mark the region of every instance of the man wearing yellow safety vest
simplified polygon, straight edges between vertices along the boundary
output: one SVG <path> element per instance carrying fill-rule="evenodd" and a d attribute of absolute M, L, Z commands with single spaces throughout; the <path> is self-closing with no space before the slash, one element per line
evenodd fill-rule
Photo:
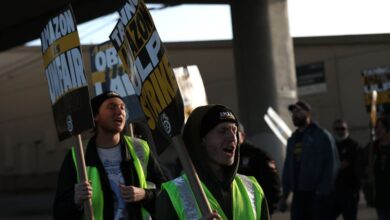
<path fill-rule="evenodd" d="M 189 117 L 183 131 L 183 140 L 201 181 L 203 189 L 210 204 L 212 209 L 215 210 L 222 219 L 233 219 L 237 220 L 246 219 L 259 219 L 264 220 L 269 219 L 268 207 L 263 191 L 255 178 L 237 174 L 239 155 L 237 123 L 236 117 L 232 111 L 226 107 L 221 105 L 207 105 L 196 108 Z M 162 184 L 162 191 L 157 200 L 157 206 L 156 215 L 157 219 L 201 219 L 202 217 L 194 196 L 189 184 L 187 176 L 184 174 L 177 178 Z"/>
<path fill-rule="evenodd" d="M 95 220 L 124 219 L 147 219 L 154 215 L 154 203 L 161 184 L 165 179 L 150 151 L 148 144 L 143 140 L 129 137 L 122 134 L 125 125 L 126 117 L 125 104 L 119 94 L 110 91 L 97 96 L 91 100 L 91 104 L 95 122 L 95 135 L 89 140 L 85 155 L 85 160 L 89 182 L 79 182 L 77 173 L 82 172 L 77 169 L 74 149 L 72 148 L 65 158 L 60 171 L 53 209 L 54 219 L 83 219 L 83 202 L 91 197 Z M 156 187 L 149 187 L 146 181 L 154 183 Z"/>

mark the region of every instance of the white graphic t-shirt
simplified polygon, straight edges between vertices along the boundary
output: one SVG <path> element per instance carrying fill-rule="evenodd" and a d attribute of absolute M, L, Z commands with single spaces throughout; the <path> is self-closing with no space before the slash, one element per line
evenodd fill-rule
<path fill-rule="evenodd" d="M 114 204 L 114 220 L 128 219 L 128 214 L 126 208 L 125 203 L 121 195 L 120 188 L 120 184 L 124 184 L 124 179 L 120 167 L 121 157 L 120 144 L 112 148 L 107 149 L 98 147 L 98 154 L 103 164 L 105 170 L 108 176 L 109 181 L 113 192 Z"/>

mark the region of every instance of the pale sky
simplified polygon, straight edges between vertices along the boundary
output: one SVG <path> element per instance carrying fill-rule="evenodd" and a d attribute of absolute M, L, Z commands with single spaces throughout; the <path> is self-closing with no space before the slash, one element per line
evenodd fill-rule
<path fill-rule="evenodd" d="M 345 35 L 360 34 L 390 33 L 390 0 L 288 0 L 288 8 L 290 31 L 292 37 Z M 190 41 L 217 40 L 227 40 L 232 39 L 232 31 L 230 9 L 230 5 L 181 5 L 158 10 L 150 10 L 161 39 L 165 42 Z M 82 44 L 97 44 L 109 40 L 109 35 L 113 29 L 119 16 L 114 13 L 77 26 Z M 40 41 L 29 42 L 29 45 L 40 45 Z M 160 5 L 151 5 L 155 7 Z"/>
<path fill-rule="evenodd" d="M 339 35 L 361 34 L 390 33 L 390 12 L 390 0 L 288 0 L 289 14 L 289 20 L 291 33 L 293 37 L 304 36 L 316 36 Z"/>

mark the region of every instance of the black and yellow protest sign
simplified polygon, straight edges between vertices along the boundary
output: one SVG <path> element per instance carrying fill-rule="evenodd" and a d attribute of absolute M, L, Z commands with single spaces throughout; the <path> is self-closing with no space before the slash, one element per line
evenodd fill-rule
<path fill-rule="evenodd" d="M 110 36 L 111 41 L 116 49 L 126 71 L 130 75 L 130 79 L 134 87 L 135 92 L 139 98 L 140 104 L 145 116 L 147 123 L 151 130 L 156 143 L 158 143 L 157 153 L 162 152 L 171 142 L 170 138 L 180 133 L 184 120 L 183 102 L 181 96 L 177 83 L 162 42 L 157 32 L 150 14 L 143 1 L 128 0 L 125 4 L 119 11 L 120 19 Z"/>
<path fill-rule="evenodd" d="M 95 95 L 98 95 L 104 92 L 109 91 L 114 91 L 121 95 L 126 105 L 127 119 L 128 123 L 144 120 L 144 114 L 140 106 L 139 101 L 128 75 L 125 71 L 115 49 L 110 41 L 108 41 L 96 46 L 95 46 L 90 49 L 92 77 L 92 84 L 95 90 Z"/>
<path fill-rule="evenodd" d="M 182 99 L 175 76 L 169 62 L 165 49 L 157 32 L 150 14 L 146 6 L 142 0 L 128 0 L 125 4 L 119 11 L 120 19 L 110 36 L 110 38 L 120 57 L 127 73 L 129 73 L 136 93 L 137 94 L 148 125 L 152 132 L 153 138 L 157 148 L 157 153 L 161 153 L 168 145 L 172 144 L 177 152 L 184 171 L 187 175 L 191 186 L 203 216 L 208 216 L 211 212 L 211 208 L 201 187 L 201 184 L 181 137 L 181 129 L 184 123 L 184 108 Z"/>
<path fill-rule="evenodd" d="M 77 144 L 75 148 L 78 171 L 78 177 L 80 182 L 88 181 L 81 137 L 81 132 L 88 129 L 92 128 L 94 124 L 90 104 L 88 86 L 85 74 L 79 38 L 76 24 L 71 6 L 69 5 L 59 13 L 51 17 L 41 33 L 41 48 L 43 56 L 44 66 L 44 73 L 47 78 L 52 109 L 57 132 L 60 140 L 73 136 L 77 138 Z M 92 204 L 92 199 L 84 200 L 84 211 L 85 219 L 94 219 Z"/>
<path fill-rule="evenodd" d="M 364 94 L 364 98 L 367 112 L 371 111 L 372 94 L 373 90 L 377 92 L 376 108 L 377 112 L 381 113 L 390 111 L 390 66 L 383 66 L 379 67 L 370 68 L 362 70 L 363 88 Z"/>
<path fill-rule="evenodd" d="M 85 74 L 80 46 L 80 42 L 74 17 L 71 7 L 69 6 L 61 12 L 50 19 L 41 33 L 41 47 L 44 65 L 44 73 L 47 79 L 54 118 L 55 123 L 59 139 L 62 140 L 93 127 L 93 120 L 90 108 L 89 94 L 87 82 Z"/>

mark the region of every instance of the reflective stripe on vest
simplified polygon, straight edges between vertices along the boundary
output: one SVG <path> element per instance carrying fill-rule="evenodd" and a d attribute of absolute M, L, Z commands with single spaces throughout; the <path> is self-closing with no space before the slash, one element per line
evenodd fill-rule
<path fill-rule="evenodd" d="M 199 208 L 197 205 L 194 195 L 187 182 L 187 177 L 179 176 L 181 177 L 176 178 L 173 180 L 163 184 L 163 189 L 165 188 L 167 191 L 174 207 L 178 215 L 179 219 L 200 219 L 201 215 Z"/>
<path fill-rule="evenodd" d="M 130 154 L 133 159 L 133 163 L 140 183 L 140 187 L 146 189 L 147 187 L 146 174 L 147 176 L 147 164 L 149 160 L 150 150 L 146 142 L 142 140 L 138 139 L 131 138 L 127 136 L 124 136 Z M 103 220 L 103 213 L 104 201 L 101 184 L 100 180 L 99 173 L 96 167 L 87 166 L 87 173 L 88 179 L 92 184 L 92 203 L 94 215 L 95 220 Z M 76 168 L 77 176 L 78 183 L 79 181 L 78 169 L 76 159 L 76 152 L 73 146 L 72 149 L 72 155 L 74 164 Z M 146 209 L 142 208 L 142 213 L 143 219 L 151 219 L 149 214 Z"/>
<path fill-rule="evenodd" d="M 146 178 L 147 176 L 147 166 L 149 161 L 150 151 L 150 150 L 146 142 L 142 140 L 128 137 L 129 136 L 124 136 L 127 145 L 134 162 L 134 165 L 136 168 L 140 182 L 140 186 L 143 188 L 147 188 Z M 143 168 L 141 169 L 138 168 Z"/>
<path fill-rule="evenodd" d="M 233 212 L 233 219 L 260 219 L 261 207 L 264 197 L 262 189 L 254 178 L 241 175 L 236 175 L 236 176 L 232 184 Z M 195 197 L 189 185 L 187 177 L 183 175 L 162 185 L 162 189 L 167 191 L 173 206 L 179 218 L 183 220 L 186 219 L 201 219 L 201 213 L 195 199 Z M 216 210 L 223 219 L 228 219 L 217 201 L 204 184 L 202 182 L 202 187 L 213 210 Z"/>
<path fill-rule="evenodd" d="M 251 206 L 252 204 L 252 209 L 254 213 L 254 216 L 258 216 L 256 214 L 256 203 L 254 183 L 248 177 L 244 175 L 238 174 L 239 178 L 243 183 L 248 194 L 250 200 Z"/>

